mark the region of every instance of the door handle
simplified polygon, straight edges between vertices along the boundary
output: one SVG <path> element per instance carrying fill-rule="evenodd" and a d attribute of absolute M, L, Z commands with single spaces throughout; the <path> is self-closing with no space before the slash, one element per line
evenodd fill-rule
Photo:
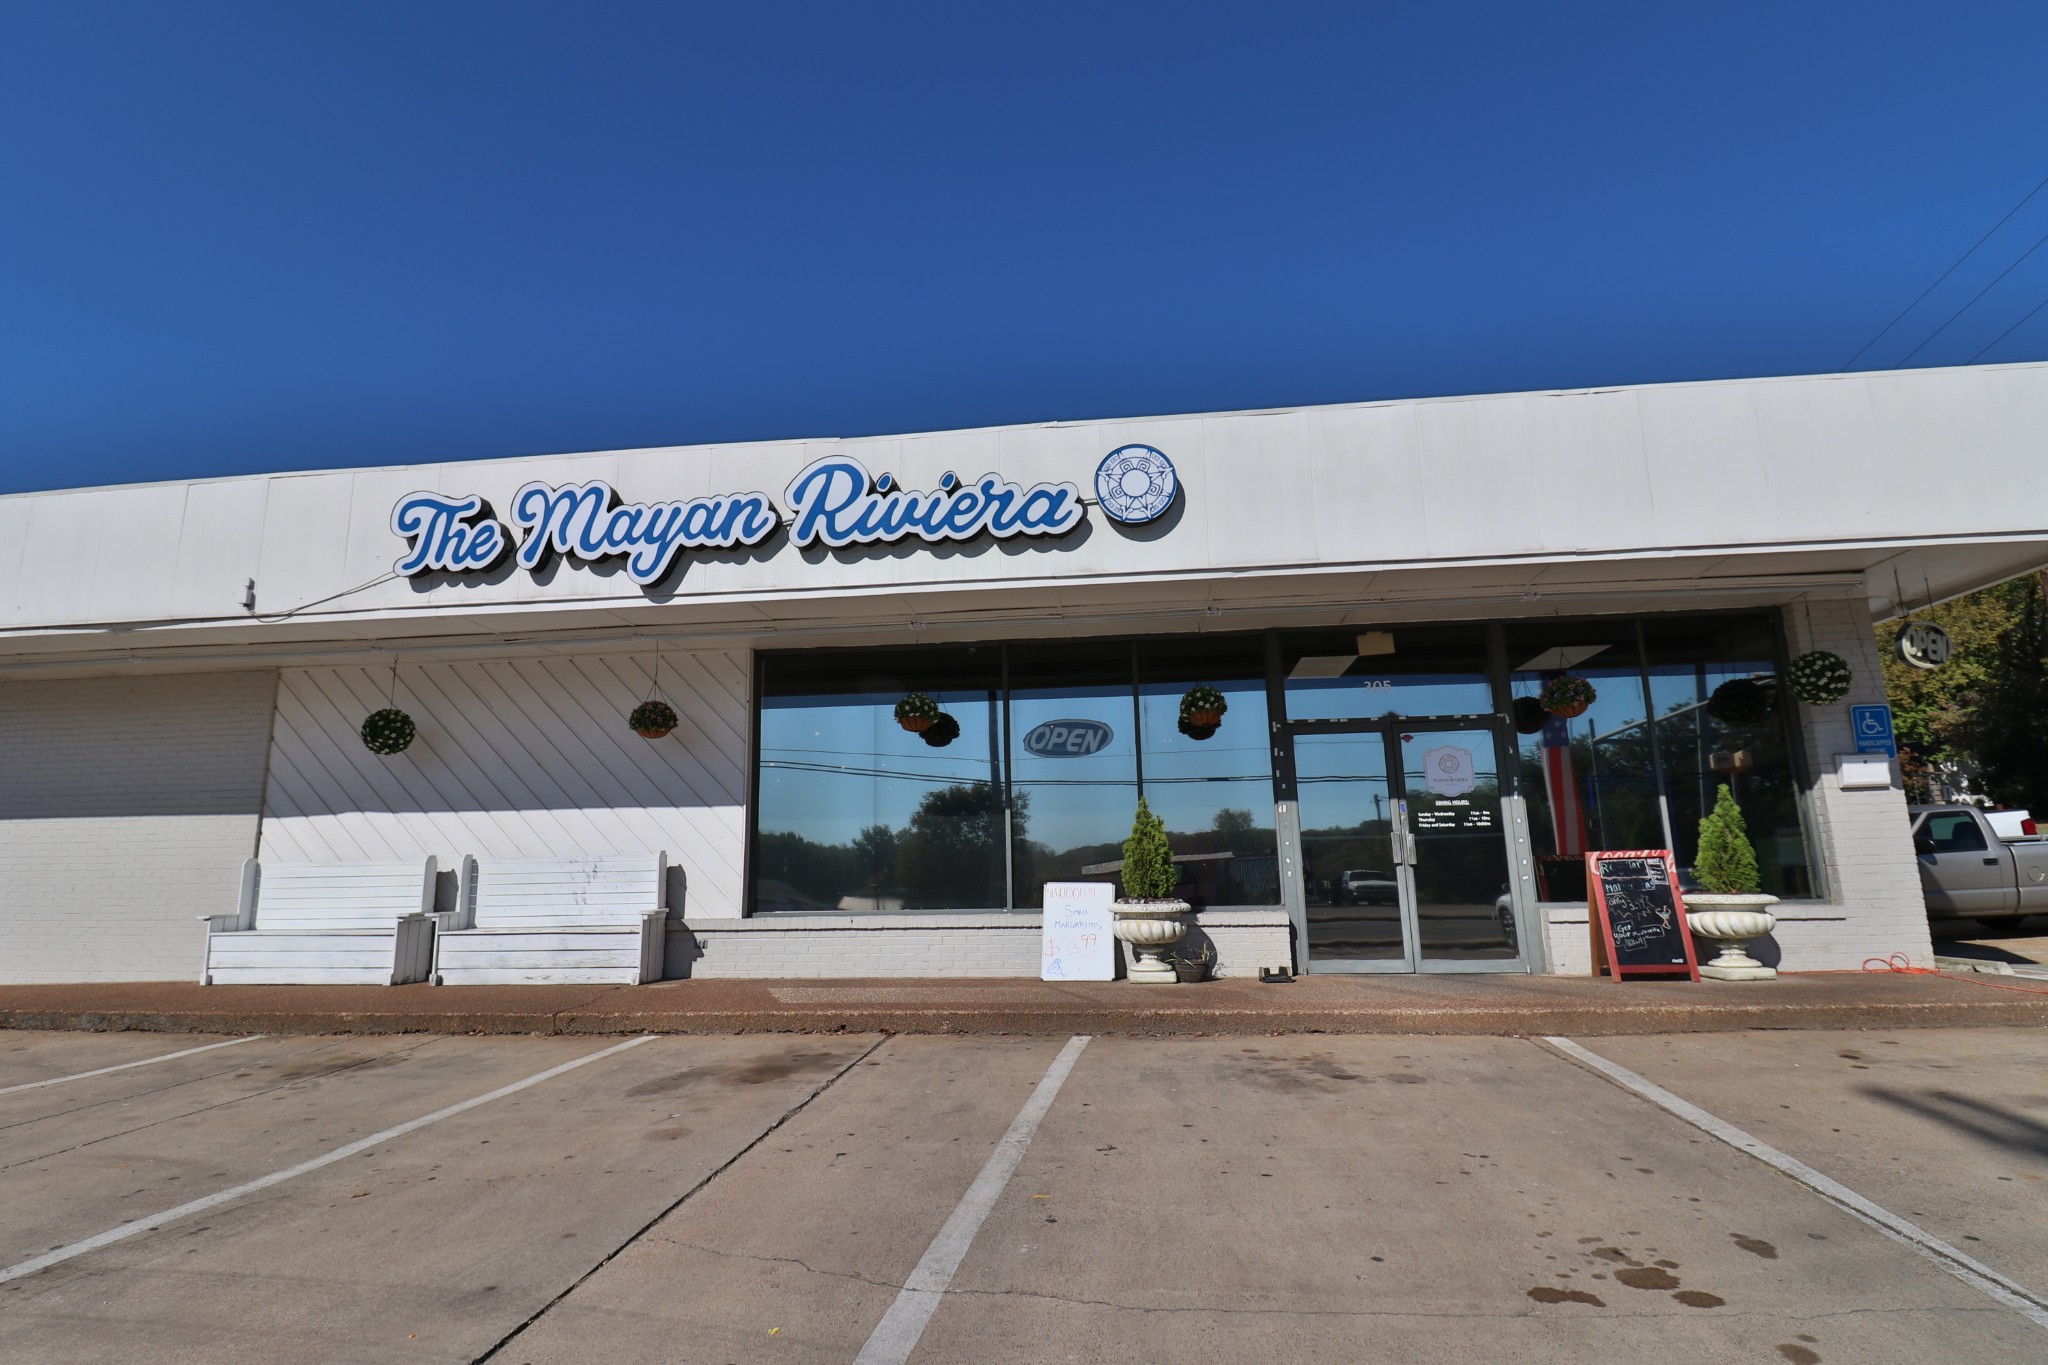
<path fill-rule="evenodd" d="M 1994 857 L 1986 857 L 1982 860 L 1984 865 L 1989 866 L 1995 866 L 1999 865 L 2000 860 Z"/>

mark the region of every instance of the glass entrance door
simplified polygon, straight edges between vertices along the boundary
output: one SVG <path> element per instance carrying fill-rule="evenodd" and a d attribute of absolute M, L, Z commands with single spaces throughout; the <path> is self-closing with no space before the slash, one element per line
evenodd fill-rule
<path fill-rule="evenodd" d="M 1307 920 L 1307 955 L 1312 970 L 1411 970 L 1394 827 L 1396 800 L 1389 774 L 1385 737 L 1375 730 L 1296 735 L 1294 744 Z"/>
<path fill-rule="evenodd" d="M 1406 730 L 1390 736 L 1400 752 L 1414 940 L 1423 963 L 1519 962 L 1521 955 L 1515 921 L 1506 846 L 1496 732 L 1490 728 Z"/>
<path fill-rule="evenodd" d="M 1505 835 L 1497 733 L 1492 723 L 1427 721 L 1325 725 L 1293 736 L 1307 928 L 1307 956 L 1311 970 L 1359 972 L 1520 970 L 1524 961 L 1514 914 Z"/>

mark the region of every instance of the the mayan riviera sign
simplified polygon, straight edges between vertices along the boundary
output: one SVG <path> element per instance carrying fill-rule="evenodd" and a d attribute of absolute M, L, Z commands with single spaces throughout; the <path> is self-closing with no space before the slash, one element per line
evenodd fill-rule
<path fill-rule="evenodd" d="M 602 479 L 570 484 L 527 483 L 514 494 L 503 521 L 481 495 L 451 496 L 426 491 L 409 494 L 393 507 L 389 526 L 410 545 L 393 567 L 398 575 L 487 573 L 512 556 L 523 569 L 538 570 L 553 556 L 591 563 L 623 557 L 628 576 L 643 587 L 663 580 L 684 550 L 753 547 L 786 525 L 794 545 L 839 548 L 913 540 L 936 544 L 979 538 L 1054 537 L 1068 534 L 1085 520 L 1084 495 L 1074 483 L 1016 484 L 993 472 L 968 481 L 948 471 L 931 490 L 904 489 L 890 472 L 874 475 L 855 458 L 835 455 L 812 462 L 790 481 L 779 504 L 762 491 L 721 494 L 670 502 L 630 503 Z M 1125 445 L 1106 456 L 1095 473 L 1095 501 L 1108 517 L 1126 525 L 1144 524 L 1166 513 L 1178 493 L 1178 477 L 1166 455 L 1149 445 Z"/>

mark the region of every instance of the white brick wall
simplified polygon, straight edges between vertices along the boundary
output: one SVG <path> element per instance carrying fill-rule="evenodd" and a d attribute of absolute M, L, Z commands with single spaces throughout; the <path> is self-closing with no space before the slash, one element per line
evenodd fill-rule
<path fill-rule="evenodd" d="M 1021 913 L 881 916 L 765 917 L 738 922 L 696 921 L 670 930 L 664 976 L 709 978 L 1038 977 L 1040 960 L 1041 916 Z M 1256 976 L 1261 966 L 1284 967 L 1289 963 L 1289 926 L 1284 910 L 1202 912 L 1196 922 L 1216 945 L 1218 975 Z"/>
<path fill-rule="evenodd" d="M 197 978 L 204 939 L 199 915 L 230 912 L 235 904 L 241 863 L 255 851 L 276 675 L 272 671 L 0 683 L 0 981 L 59 982 Z"/>
<path fill-rule="evenodd" d="M 1814 649 L 1830 650 L 1848 662 L 1855 676 L 1851 691 L 1841 702 L 1823 707 L 1799 706 L 1807 762 L 1816 779 L 1811 804 L 1826 873 L 1828 900 L 1835 909 L 1814 913 L 1840 915 L 1840 921 L 1815 920 L 1804 925 L 1786 924 L 1777 935 L 1785 951 L 1784 966 L 1795 969 L 1856 969 L 1867 959 L 1903 954 L 1915 965 L 1932 966 L 1932 951 L 1902 790 L 1897 783 L 1885 790 L 1842 791 L 1835 770 L 1835 755 L 1855 752 L 1848 713 L 1851 705 L 1886 702 L 1880 665 L 1866 605 L 1859 599 L 1816 599 L 1785 609 L 1791 655 Z"/>

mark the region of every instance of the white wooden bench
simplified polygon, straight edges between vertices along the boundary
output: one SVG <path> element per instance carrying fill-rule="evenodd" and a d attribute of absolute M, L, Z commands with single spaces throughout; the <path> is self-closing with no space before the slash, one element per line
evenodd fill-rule
<path fill-rule="evenodd" d="M 431 968 L 436 860 L 432 856 L 420 861 L 265 865 L 252 858 L 244 863 L 238 913 L 201 918 L 208 927 L 201 984 L 290 984 L 313 983 L 400 984 L 427 980 Z"/>
<path fill-rule="evenodd" d="M 575 983 L 640 983 L 660 978 L 665 946 L 666 854 L 640 856 L 533 860 L 463 859 L 458 910 L 436 916 L 433 979 L 440 984 Z"/>

